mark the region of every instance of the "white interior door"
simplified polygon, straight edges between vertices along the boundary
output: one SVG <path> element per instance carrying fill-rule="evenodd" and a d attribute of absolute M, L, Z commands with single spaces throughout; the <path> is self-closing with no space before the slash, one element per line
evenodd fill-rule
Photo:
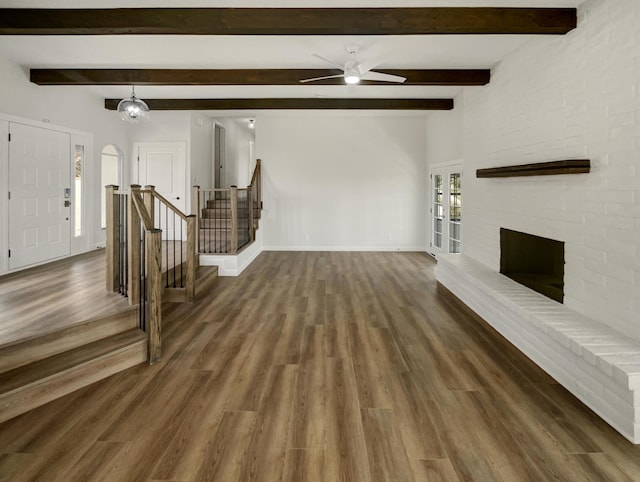
<path fill-rule="evenodd" d="M 137 145 L 138 167 L 138 181 L 141 186 L 151 185 L 155 186 L 156 191 L 184 213 L 185 209 L 186 187 L 186 148 L 184 143 L 142 143 Z M 169 216 L 169 222 L 166 221 L 167 213 L 161 210 L 156 210 L 156 226 L 163 230 L 163 239 L 174 239 L 174 224 Z"/>
<path fill-rule="evenodd" d="M 60 257 L 70 255 L 70 217 L 71 212 L 70 165 L 70 134 L 10 122 L 9 165 L 9 269 L 14 269 Z"/>

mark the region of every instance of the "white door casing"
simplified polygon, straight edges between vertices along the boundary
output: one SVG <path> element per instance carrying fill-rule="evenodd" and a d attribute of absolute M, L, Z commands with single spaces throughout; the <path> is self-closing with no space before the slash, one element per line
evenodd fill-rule
<path fill-rule="evenodd" d="M 10 252 L 9 269 L 14 269 L 38 263 L 70 254 L 70 217 L 71 212 L 70 167 L 70 134 L 12 122 L 9 125 L 10 136 L 9 149 L 9 248 Z"/>
<path fill-rule="evenodd" d="M 446 252 L 446 233 L 445 208 L 444 204 L 445 200 L 444 185 L 445 176 L 443 170 L 439 169 L 432 169 L 430 177 L 430 199 L 431 237 L 431 253 L 435 256 L 440 253 Z"/>
<path fill-rule="evenodd" d="M 214 129 L 213 138 L 213 187 L 219 189 L 227 187 L 226 183 L 225 172 L 226 161 L 225 157 L 226 143 L 226 131 L 224 127 L 215 121 L 212 129 Z"/>
<path fill-rule="evenodd" d="M 430 198 L 429 202 L 430 210 L 431 235 L 430 250 L 431 254 L 436 256 L 441 253 L 456 253 L 461 251 L 462 217 L 462 163 L 448 163 L 434 166 L 430 171 Z"/>

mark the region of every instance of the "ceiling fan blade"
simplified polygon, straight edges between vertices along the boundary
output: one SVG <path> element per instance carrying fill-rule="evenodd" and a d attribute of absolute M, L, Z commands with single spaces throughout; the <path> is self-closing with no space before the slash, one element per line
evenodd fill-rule
<path fill-rule="evenodd" d="M 344 74 L 339 74 L 335 75 L 327 76 L 313 78 L 305 79 L 298 81 L 301 83 L 306 83 L 320 80 L 345 77 L 344 76 Z"/>
<path fill-rule="evenodd" d="M 341 70 L 344 70 L 344 66 L 337 63 L 331 60 L 321 56 L 317 54 L 312 54 L 313 56 L 322 60 L 327 63 L 328 63 Z"/>
<path fill-rule="evenodd" d="M 388 74 L 380 72 L 369 71 L 362 75 L 361 79 L 363 80 L 378 81 L 389 82 L 402 83 L 406 81 L 406 78 L 404 77 Z"/>
<path fill-rule="evenodd" d="M 380 61 L 374 61 L 376 62 L 369 61 L 371 62 L 364 62 L 357 65 L 357 67 L 360 72 L 361 76 L 364 75 L 379 65 L 380 65 Z"/>

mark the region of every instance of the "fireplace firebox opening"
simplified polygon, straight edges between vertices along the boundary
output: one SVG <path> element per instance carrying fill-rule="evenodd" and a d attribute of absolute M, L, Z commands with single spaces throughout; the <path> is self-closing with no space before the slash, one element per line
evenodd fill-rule
<path fill-rule="evenodd" d="M 500 272 L 517 282 L 522 284 L 556 301 L 563 303 L 564 293 L 564 242 L 541 237 L 504 228 L 500 228 L 500 245 L 501 249 L 500 264 Z"/>

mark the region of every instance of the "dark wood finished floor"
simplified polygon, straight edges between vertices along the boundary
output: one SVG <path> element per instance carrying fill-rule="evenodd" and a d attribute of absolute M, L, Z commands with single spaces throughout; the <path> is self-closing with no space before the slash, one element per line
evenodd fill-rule
<path fill-rule="evenodd" d="M 127 300 L 118 294 L 106 292 L 104 248 L 81 255 L 68 258 L 52 263 L 16 272 L 0 277 L 0 345 L 41 335 L 67 327 L 87 320 L 120 312 L 129 306 Z"/>
<path fill-rule="evenodd" d="M 219 278 L 212 294 L 192 304 L 170 305 L 165 311 L 165 345 L 163 361 L 151 367 L 140 365 L 0 425 L 0 480 L 191 481 L 345 481 L 350 482 L 468 480 L 537 481 L 640 480 L 640 449 L 625 440 L 486 325 L 469 314 L 433 280 L 434 261 L 420 253 L 276 253 L 264 253 L 238 278 Z"/>

